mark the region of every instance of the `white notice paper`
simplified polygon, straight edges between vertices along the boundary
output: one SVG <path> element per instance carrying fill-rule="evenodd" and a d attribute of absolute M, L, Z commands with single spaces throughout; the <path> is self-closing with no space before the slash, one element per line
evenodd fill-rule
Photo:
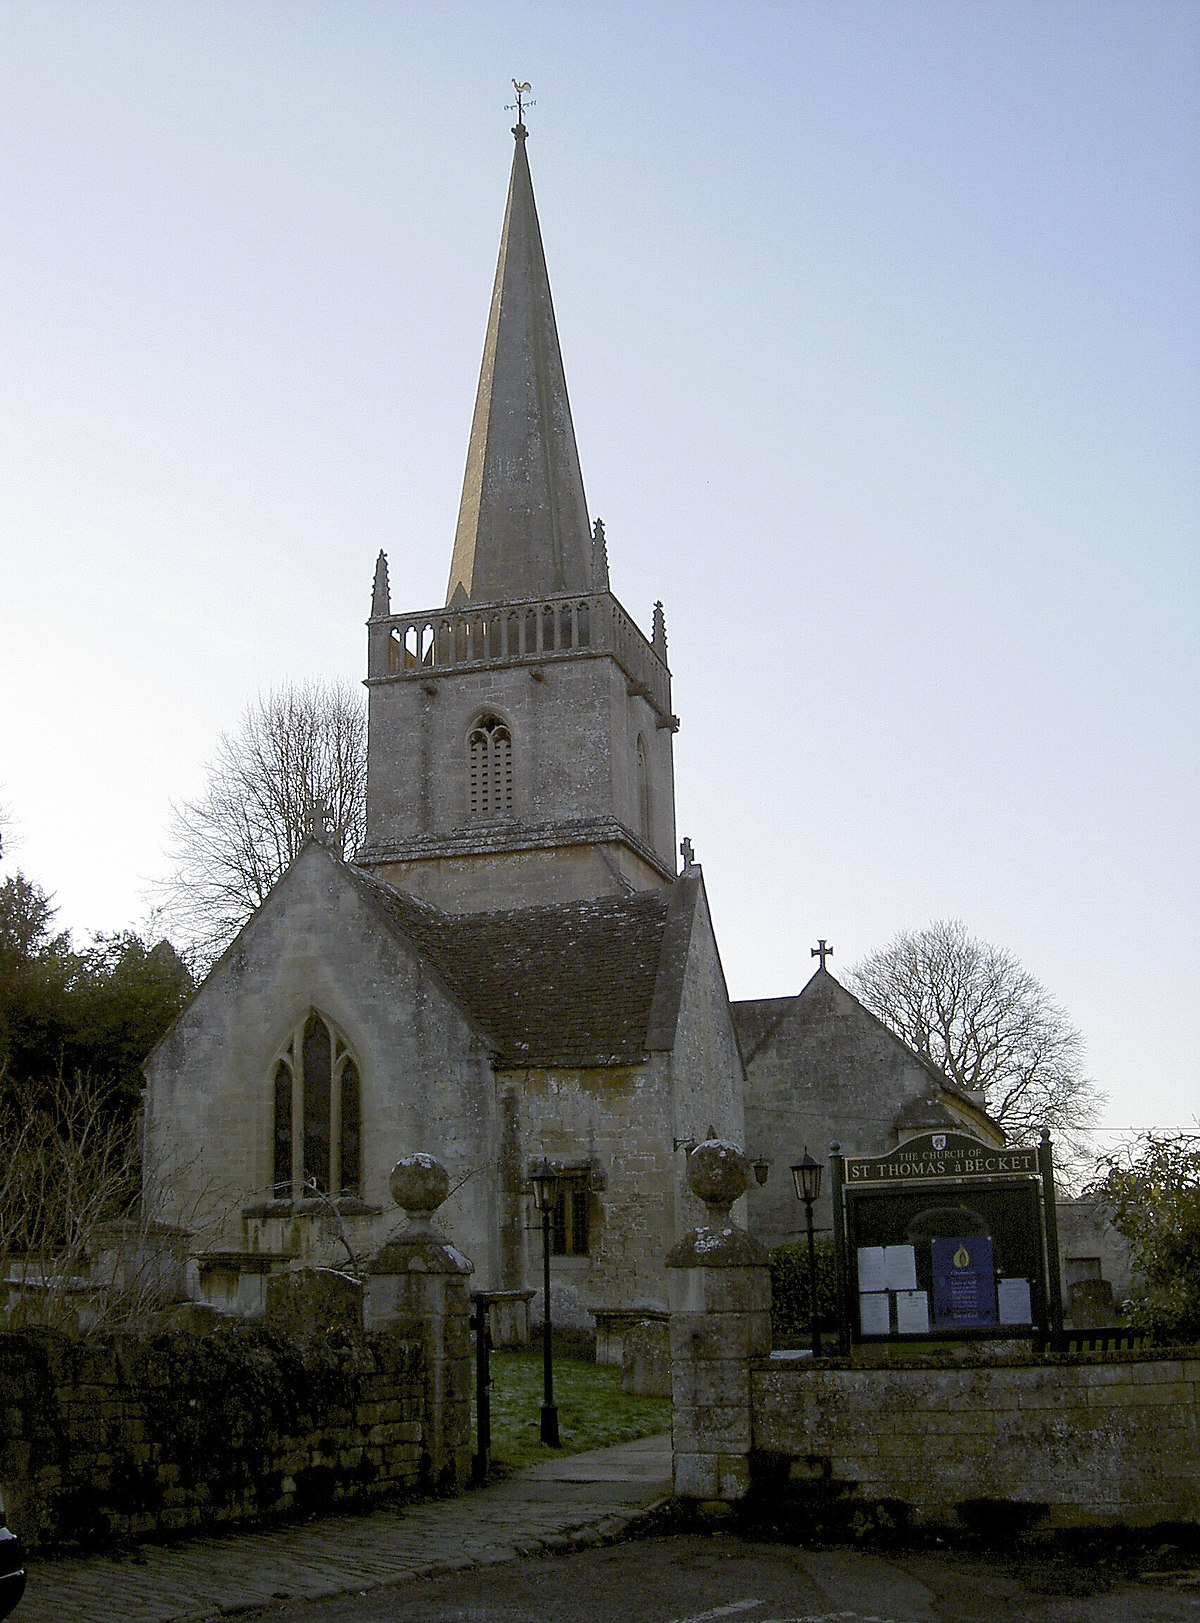
<path fill-rule="evenodd" d="M 860 1326 L 862 1335 L 886 1335 L 890 1333 L 890 1296 L 885 1292 L 860 1294 Z"/>
<path fill-rule="evenodd" d="M 861 1293 L 873 1293 L 883 1291 L 915 1290 L 917 1286 L 915 1248 L 910 1245 L 896 1245 L 887 1247 L 877 1246 L 859 1247 L 857 1253 L 859 1289 Z"/>
<path fill-rule="evenodd" d="M 901 1290 L 896 1297 L 898 1334 L 928 1334 L 930 1327 L 928 1293 L 920 1290 Z"/>
<path fill-rule="evenodd" d="M 899 1291 L 915 1291 L 917 1286 L 915 1259 L 915 1248 L 910 1245 L 895 1245 L 885 1248 L 885 1264 L 887 1289 Z"/>
<path fill-rule="evenodd" d="M 859 1289 L 861 1293 L 884 1291 L 887 1287 L 886 1250 L 880 1246 L 858 1247 L 857 1256 Z"/>
<path fill-rule="evenodd" d="M 1007 1278 L 998 1280 L 998 1314 L 1000 1323 L 1008 1325 L 1026 1325 L 1032 1322 L 1030 1281 L 1024 1278 Z"/>

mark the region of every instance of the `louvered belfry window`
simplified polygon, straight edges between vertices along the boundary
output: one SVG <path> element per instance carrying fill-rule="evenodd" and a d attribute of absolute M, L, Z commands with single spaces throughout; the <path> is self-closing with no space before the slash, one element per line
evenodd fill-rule
<path fill-rule="evenodd" d="M 312 1184 L 322 1193 L 359 1194 L 361 1174 L 361 1086 L 359 1069 L 347 1042 L 325 1018 L 314 1010 L 308 1013 L 277 1060 L 273 1072 L 273 1181 L 275 1198 L 290 1199 Z"/>
<path fill-rule="evenodd" d="M 468 799 L 470 816 L 483 819 L 508 817 L 512 812 L 513 790 L 512 747 L 511 734 L 506 724 L 495 715 L 485 715 L 475 724 L 468 737 Z"/>

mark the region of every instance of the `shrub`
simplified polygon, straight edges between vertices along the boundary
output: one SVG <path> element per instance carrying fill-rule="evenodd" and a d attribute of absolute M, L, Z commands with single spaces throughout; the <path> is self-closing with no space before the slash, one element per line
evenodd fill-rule
<path fill-rule="evenodd" d="M 807 1240 L 774 1248 L 770 1253 L 772 1296 L 772 1333 L 775 1346 L 809 1345 L 811 1323 L 810 1282 Z M 832 1239 L 827 1236 L 816 1241 L 817 1310 L 822 1330 L 836 1326 L 836 1274 Z"/>

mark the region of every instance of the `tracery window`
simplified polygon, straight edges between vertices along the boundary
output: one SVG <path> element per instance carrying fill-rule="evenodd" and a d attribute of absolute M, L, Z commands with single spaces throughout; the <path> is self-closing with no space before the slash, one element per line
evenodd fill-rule
<path fill-rule="evenodd" d="M 273 1079 L 273 1181 L 276 1198 L 290 1199 L 310 1183 L 324 1193 L 359 1194 L 361 1176 L 361 1080 L 358 1066 L 346 1041 L 324 1017 L 311 1010 L 276 1061 Z"/>
<path fill-rule="evenodd" d="M 490 714 L 479 718 L 468 736 L 468 804 L 470 815 L 479 818 L 498 818 L 512 815 L 513 796 L 512 740 L 509 727 L 498 717 Z"/>

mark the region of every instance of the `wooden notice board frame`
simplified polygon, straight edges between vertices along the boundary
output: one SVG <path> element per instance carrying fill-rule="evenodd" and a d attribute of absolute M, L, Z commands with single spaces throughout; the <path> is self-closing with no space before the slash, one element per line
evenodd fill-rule
<path fill-rule="evenodd" d="M 840 1347 L 847 1354 L 852 1343 L 1031 1339 L 1057 1346 L 1062 1341 L 1062 1310 L 1051 1140 L 1045 1131 L 1037 1147 L 988 1145 L 962 1132 L 921 1134 L 883 1156 L 843 1156 L 837 1143 L 830 1147 Z"/>

